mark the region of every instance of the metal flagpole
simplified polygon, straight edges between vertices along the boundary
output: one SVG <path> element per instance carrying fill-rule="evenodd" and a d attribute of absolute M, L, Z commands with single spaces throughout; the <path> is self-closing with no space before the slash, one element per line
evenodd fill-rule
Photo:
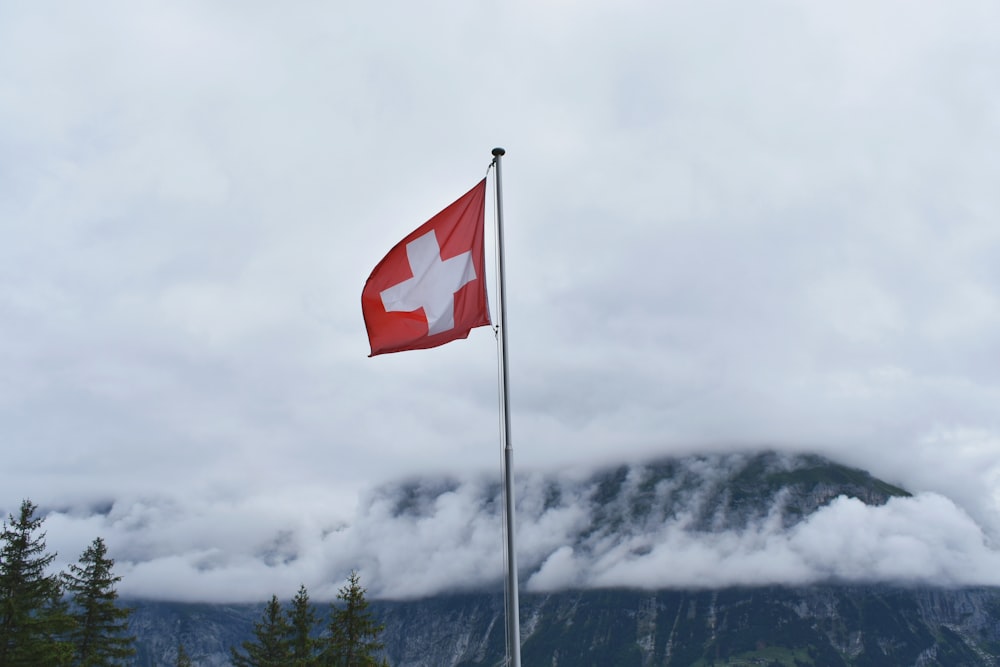
<path fill-rule="evenodd" d="M 500 147 L 492 149 L 493 163 L 495 167 L 499 293 L 502 402 L 501 408 L 503 419 L 503 465 L 505 540 L 507 572 L 506 579 L 507 650 L 510 667 L 520 667 L 519 605 L 514 522 L 514 497 L 512 477 L 512 451 L 510 429 L 507 336 L 505 268 L 504 261 L 501 168 L 501 158 L 506 152 Z"/>

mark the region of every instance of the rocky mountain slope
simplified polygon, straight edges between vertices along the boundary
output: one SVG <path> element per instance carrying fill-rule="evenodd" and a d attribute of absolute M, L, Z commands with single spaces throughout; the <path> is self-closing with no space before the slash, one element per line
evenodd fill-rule
<path fill-rule="evenodd" d="M 732 588 L 714 591 L 574 591 L 521 597 L 522 663 L 534 666 L 555 666 L 766 665 L 869 666 L 1000 665 L 1000 591 L 993 589 L 910 589 L 894 587 L 825 585 L 800 588 Z M 502 662 L 504 641 L 503 601 L 500 595 L 469 593 L 402 602 L 377 601 L 372 607 L 385 625 L 386 656 L 394 667 L 491 667 Z M 228 648 L 247 638 L 253 621 L 259 619 L 260 605 L 241 606 L 138 603 L 133 627 L 141 640 L 137 666 L 172 665 L 180 641 L 199 666 L 229 666 Z"/>

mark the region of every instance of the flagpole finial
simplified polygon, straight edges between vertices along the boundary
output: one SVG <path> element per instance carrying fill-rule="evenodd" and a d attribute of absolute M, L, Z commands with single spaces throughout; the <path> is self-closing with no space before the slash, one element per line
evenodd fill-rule
<path fill-rule="evenodd" d="M 501 147 L 497 147 L 492 150 L 492 155 L 498 157 L 505 155 L 505 149 Z"/>

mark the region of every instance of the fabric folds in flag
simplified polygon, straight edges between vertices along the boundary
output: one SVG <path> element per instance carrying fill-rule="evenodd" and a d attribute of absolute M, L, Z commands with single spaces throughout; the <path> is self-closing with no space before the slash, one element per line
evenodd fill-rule
<path fill-rule="evenodd" d="M 468 192 L 397 243 L 376 266 L 366 281 L 362 294 L 362 309 L 373 356 L 387 353 L 436 347 L 455 340 L 466 338 L 472 328 L 490 325 L 485 278 L 484 243 L 485 178 Z"/>

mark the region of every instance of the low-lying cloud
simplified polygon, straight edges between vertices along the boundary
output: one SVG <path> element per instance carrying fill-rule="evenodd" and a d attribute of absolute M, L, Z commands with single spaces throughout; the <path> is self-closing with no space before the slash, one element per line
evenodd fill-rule
<path fill-rule="evenodd" d="M 595 553 L 582 554 L 566 545 L 551 554 L 527 583 L 530 590 L 553 590 L 571 587 L 681 588 L 779 584 L 802 585 L 821 581 L 886 582 L 956 586 L 1000 583 L 1000 553 L 988 547 L 981 529 L 947 498 L 930 493 L 908 498 L 893 498 L 884 506 L 868 506 L 859 500 L 842 496 L 791 530 L 783 530 L 777 521 L 769 521 L 741 530 L 729 530 L 719 533 L 694 533 L 686 530 L 681 522 L 665 525 L 656 535 L 632 537 L 621 542 L 609 540 Z"/>
<path fill-rule="evenodd" d="M 532 592 L 594 587 L 693 588 L 744 585 L 802 585 L 817 582 L 880 582 L 941 586 L 1000 585 L 1000 555 L 981 526 L 949 498 L 932 492 L 890 498 L 883 504 L 868 504 L 847 494 L 825 499 L 826 487 L 810 490 L 824 504 L 802 518 L 795 508 L 808 500 L 801 488 L 758 489 L 753 497 L 736 500 L 736 479 L 756 458 L 735 453 L 677 460 L 670 476 L 643 465 L 596 473 L 524 474 L 518 480 L 518 556 L 523 589 Z M 482 476 L 474 479 L 423 479 L 383 486 L 370 492 L 351 515 L 321 523 L 309 518 L 323 515 L 315 505 L 290 514 L 234 502 L 229 507 L 189 504 L 182 499 L 117 501 L 100 513 L 49 512 L 45 523 L 50 545 L 66 562 L 97 534 L 105 537 L 122 578 L 120 593 L 126 597 L 210 601 L 259 601 L 272 595 L 289 596 L 303 583 L 315 599 L 332 599 L 349 570 L 358 570 L 372 597 L 411 598 L 463 590 L 501 589 L 503 572 L 501 497 L 498 480 Z M 792 471 L 802 460 L 782 455 L 769 459 L 779 472 Z"/>

